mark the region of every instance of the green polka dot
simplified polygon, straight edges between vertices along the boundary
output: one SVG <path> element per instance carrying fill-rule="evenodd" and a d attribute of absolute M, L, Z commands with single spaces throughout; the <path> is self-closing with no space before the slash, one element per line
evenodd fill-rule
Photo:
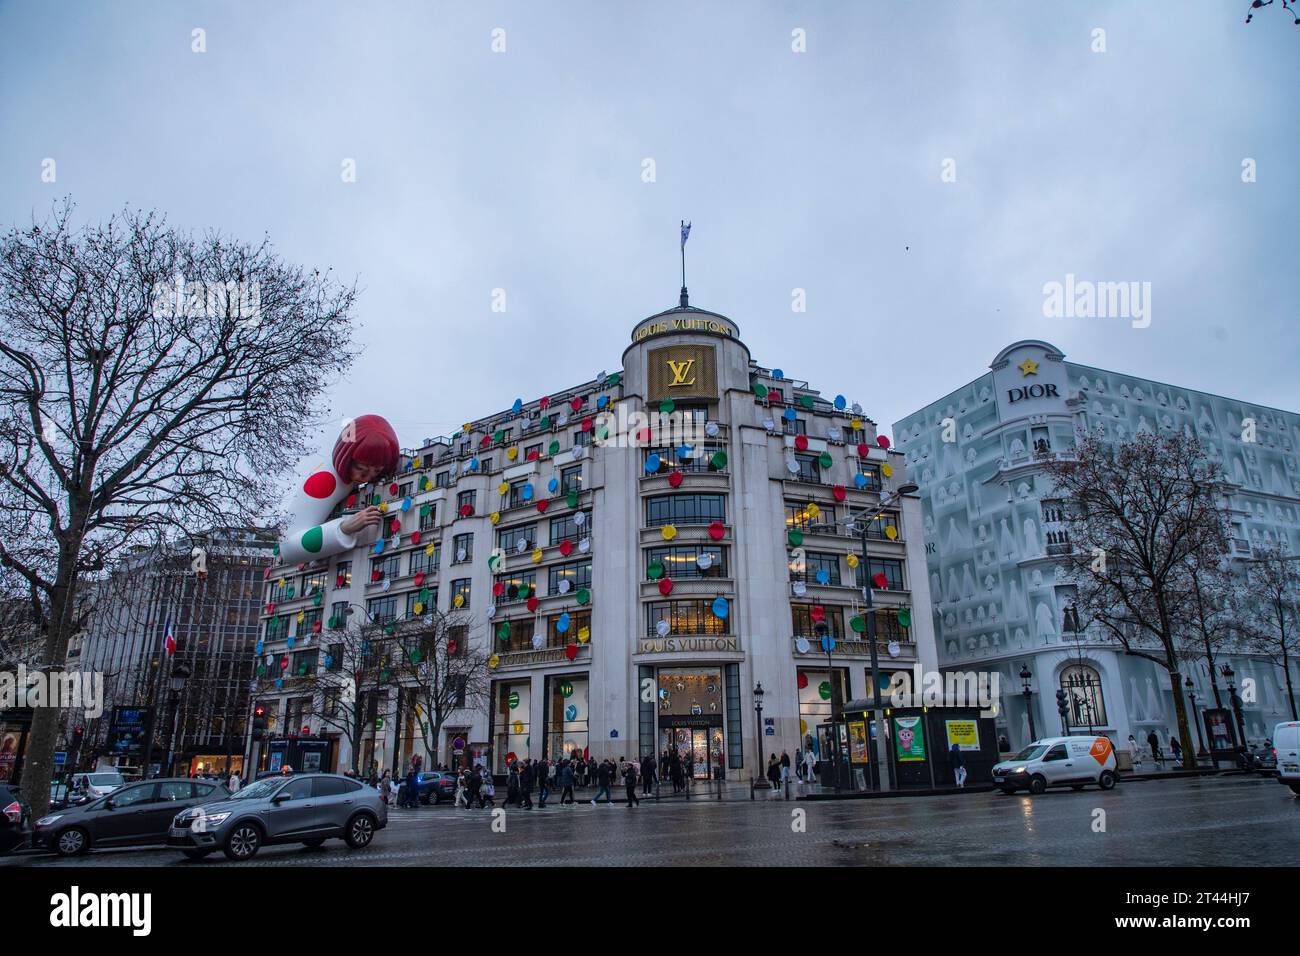
<path fill-rule="evenodd" d="M 726 453 L 722 451 L 718 451 L 713 455 L 710 464 L 716 470 L 722 470 L 726 465 L 728 460 Z"/>
<path fill-rule="evenodd" d="M 577 490 L 570 490 L 566 497 L 566 502 L 569 507 L 576 508 L 579 503 L 579 494 Z"/>
<path fill-rule="evenodd" d="M 814 400 L 811 395 L 804 394 L 806 395 L 801 396 L 799 400 L 801 405 L 806 409 L 812 409 L 814 406 Z"/>
<path fill-rule="evenodd" d="M 866 629 L 866 622 L 864 618 L 858 614 L 850 618 L 850 628 L 856 633 L 863 633 Z"/>
<path fill-rule="evenodd" d="M 819 462 L 821 468 L 831 468 L 833 464 L 833 458 L 829 452 L 824 452 L 820 455 Z"/>
<path fill-rule="evenodd" d="M 560 450 L 560 442 L 554 439 L 548 446 L 548 452 L 552 457 L 558 454 Z"/>
<path fill-rule="evenodd" d="M 323 529 L 319 525 L 302 534 L 301 543 L 303 549 L 311 553 L 316 553 L 320 551 L 323 546 Z"/>
<path fill-rule="evenodd" d="M 804 540 L 802 532 L 797 529 L 793 529 L 788 532 L 788 540 L 791 546 L 798 547 L 802 545 Z"/>
<path fill-rule="evenodd" d="M 607 376 L 606 383 L 607 386 L 615 386 L 621 383 L 621 373 L 615 373 Z"/>
<path fill-rule="evenodd" d="M 552 423 L 550 416 L 543 416 L 540 421 L 540 427 L 543 429 L 548 429 L 551 427 Z"/>
<path fill-rule="evenodd" d="M 675 409 L 675 403 L 673 399 L 668 398 L 661 401 L 659 405 L 659 411 L 664 414 L 671 414 Z"/>
<path fill-rule="evenodd" d="M 761 383 L 755 383 L 753 387 L 753 391 L 756 397 L 760 399 L 766 399 L 769 390 Z"/>
<path fill-rule="evenodd" d="M 576 597 L 577 603 L 580 605 L 585 605 L 589 603 L 590 599 L 590 594 L 586 587 L 578 590 Z"/>
<path fill-rule="evenodd" d="M 657 580 L 663 576 L 665 570 L 662 563 L 655 561 L 650 564 L 647 569 L 647 577 L 652 580 Z"/>

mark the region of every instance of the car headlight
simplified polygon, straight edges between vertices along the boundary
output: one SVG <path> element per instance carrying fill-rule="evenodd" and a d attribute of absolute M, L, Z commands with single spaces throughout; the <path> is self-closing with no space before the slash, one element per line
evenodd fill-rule
<path fill-rule="evenodd" d="M 228 818 L 232 813 L 228 811 L 214 814 L 205 815 L 203 817 L 205 825 L 210 825 L 219 824 Z"/>
<path fill-rule="evenodd" d="M 36 821 L 36 825 L 39 827 L 49 826 L 61 818 L 64 814 L 55 814 L 43 817 Z"/>

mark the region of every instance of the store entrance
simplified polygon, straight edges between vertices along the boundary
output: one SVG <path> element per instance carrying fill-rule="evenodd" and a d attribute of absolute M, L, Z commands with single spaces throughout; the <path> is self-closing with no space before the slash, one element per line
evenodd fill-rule
<path fill-rule="evenodd" d="M 691 762 L 694 779 L 702 780 L 709 779 L 709 766 L 717 767 L 722 763 L 724 738 L 722 725 L 714 726 L 664 726 L 660 728 L 658 754 L 675 748 L 683 760 Z"/>

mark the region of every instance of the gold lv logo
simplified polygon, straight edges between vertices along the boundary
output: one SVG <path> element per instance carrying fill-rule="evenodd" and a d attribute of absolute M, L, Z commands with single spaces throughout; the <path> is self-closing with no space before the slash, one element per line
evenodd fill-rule
<path fill-rule="evenodd" d="M 695 360 L 680 361 L 666 360 L 672 374 L 672 378 L 668 387 L 695 386 L 695 379 L 693 375 L 688 381 L 686 376 L 690 375 Z"/>

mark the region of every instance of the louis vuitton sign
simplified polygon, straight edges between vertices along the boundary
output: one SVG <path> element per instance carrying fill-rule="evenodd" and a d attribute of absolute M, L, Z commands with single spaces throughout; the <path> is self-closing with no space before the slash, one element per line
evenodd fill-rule
<path fill-rule="evenodd" d="M 682 345 L 653 349 L 648 352 L 648 396 L 651 401 L 659 401 L 666 398 L 714 398 L 717 394 L 715 351 L 712 346 Z"/>

